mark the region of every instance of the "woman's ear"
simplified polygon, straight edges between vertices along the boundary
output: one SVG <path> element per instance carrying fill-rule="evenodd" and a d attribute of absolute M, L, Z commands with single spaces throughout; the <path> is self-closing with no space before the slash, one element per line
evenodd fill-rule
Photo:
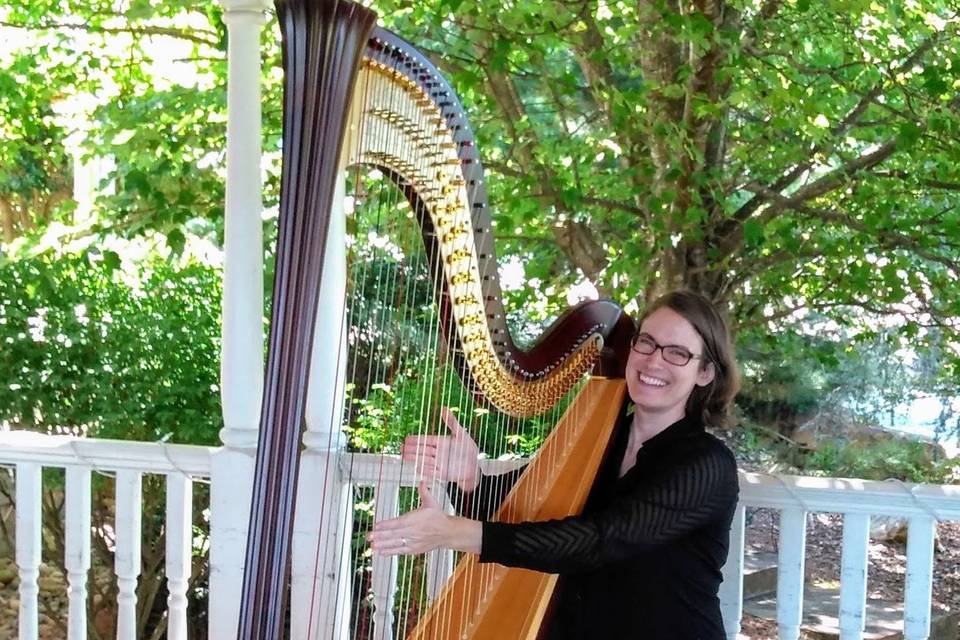
<path fill-rule="evenodd" d="M 716 373 L 715 367 L 712 362 L 708 362 L 705 367 L 699 369 L 696 381 L 696 385 L 702 387 L 708 385 L 714 380 Z"/>

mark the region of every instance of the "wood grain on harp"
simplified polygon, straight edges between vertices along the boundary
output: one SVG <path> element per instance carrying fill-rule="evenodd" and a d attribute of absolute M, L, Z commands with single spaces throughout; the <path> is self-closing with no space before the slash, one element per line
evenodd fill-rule
<path fill-rule="evenodd" d="M 447 82 L 422 54 L 393 34 L 373 26 L 374 14 L 358 5 L 337 1 L 277 0 L 285 72 L 283 170 L 271 331 L 241 613 L 240 637 L 281 638 L 296 492 L 317 493 L 325 519 L 313 527 L 318 562 L 309 592 L 308 637 L 520 638 L 535 634 L 553 579 L 526 571 L 479 567 L 468 553 L 443 589 L 425 584 L 440 556 L 410 561 L 371 556 L 363 540 L 371 524 L 370 505 L 376 503 L 378 520 L 410 508 L 415 497 L 400 489 L 401 479 L 412 473 L 430 483 L 438 478 L 437 467 L 393 470 L 405 430 L 424 437 L 440 426 L 442 406 L 454 406 L 461 416 L 471 416 L 473 432 L 490 458 L 518 450 L 521 423 L 557 426 L 497 515 L 503 520 L 551 518 L 577 512 L 584 501 L 624 396 L 623 365 L 634 323 L 610 301 L 587 302 L 566 312 L 527 350 L 517 346 L 507 327 L 481 162 L 463 107 Z M 318 459 L 340 461 L 318 474 L 324 486 L 297 487 L 301 424 L 307 421 L 306 451 Z M 381 479 L 371 491 L 351 478 L 353 457 L 380 455 Z M 422 487 L 423 499 L 442 505 L 442 486 Z M 392 543 L 409 552 L 416 539 L 403 533 Z M 344 299 L 320 298 L 320 290 L 339 292 Z M 601 369 L 606 377 L 583 378 Z"/>

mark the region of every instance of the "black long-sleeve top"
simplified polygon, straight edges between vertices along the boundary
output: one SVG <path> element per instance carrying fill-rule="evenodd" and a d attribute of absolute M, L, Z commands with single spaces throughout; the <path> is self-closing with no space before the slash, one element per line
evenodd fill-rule
<path fill-rule="evenodd" d="M 720 440 L 707 433 L 699 421 L 686 417 L 642 444 L 634 466 L 621 478 L 618 473 L 625 452 L 632 416 L 623 417 L 590 494 L 583 514 L 559 520 L 513 524 L 484 521 L 480 561 L 561 574 L 547 637 L 551 639 L 640 638 L 646 640 L 721 640 L 724 636 L 717 594 L 722 579 L 721 569 L 727 558 L 730 526 L 738 497 L 738 479 L 735 458 Z M 505 476 L 486 476 L 472 496 L 455 496 L 455 503 L 472 503 L 472 517 L 490 518 L 518 475 L 518 471 Z"/>

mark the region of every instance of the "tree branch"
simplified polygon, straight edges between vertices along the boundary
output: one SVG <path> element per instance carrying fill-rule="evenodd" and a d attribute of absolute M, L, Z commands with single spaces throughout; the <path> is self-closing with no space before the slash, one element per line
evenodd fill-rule
<path fill-rule="evenodd" d="M 213 47 L 219 46 L 219 39 L 216 33 L 197 29 L 187 31 L 169 27 L 150 26 L 138 27 L 108 27 L 87 23 L 79 24 L 52 22 L 47 22 L 33 26 L 4 21 L 0 21 L 0 26 L 28 30 L 78 30 L 90 33 L 100 33 L 111 34 L 126 33 L 144 36 L 167 36 Z M 207 34 L 206 38 L 196 34 Z"/>
<path fill-rule="evenodd" d="M 875 103 L 887 86 L 885 80 L 880 80 L 870 91 L 862 95 L 856 106 L 832 129 L 830 138 L 821 143 L 814 144 L 808 151 L 804 160 L 796 165 L 769 186 L 767 193 L 782 191 L 812 167 L 816 156 L 826 151 L 830 142 L 844 135 L 857 123 L 871 104 Z M 766 200 L 762 194 L 759 193 L 742 205 L 733 216 L 731 220 L 743 224 Z M 940 32 L 923 41 L 899 66 L 908 68 L 913 65 L 940 40 Z"/>
<path fill-rule="evenodd" d="M 922 178 L 918 180 L 919 184 L 936 189 L 940 189 L 954 191 L 960 191 L 960 182 L 953 182 L 929 179 Z M 885 170 L 883 171 L 873 171 L 872 174 L 878 177 L 885 178 L 907 179 L 915 177 L 907 171 L 895 170 Z"/>

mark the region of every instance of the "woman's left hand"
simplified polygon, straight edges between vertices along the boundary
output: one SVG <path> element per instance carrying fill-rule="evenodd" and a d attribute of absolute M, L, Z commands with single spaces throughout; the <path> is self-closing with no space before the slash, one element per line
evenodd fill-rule
<path fill-rule="evenodd" d="M 419 487 L 420 507 L 399 517 L 375 523 L 373 530 L 367 537 L 374 552 L 380 555 L 414 555 L 424 553 L 440 547 L 476 553 L 480 550 L 481 534 L 482 528 L 479 522 L 446 514 L 424 482 Z"/>

